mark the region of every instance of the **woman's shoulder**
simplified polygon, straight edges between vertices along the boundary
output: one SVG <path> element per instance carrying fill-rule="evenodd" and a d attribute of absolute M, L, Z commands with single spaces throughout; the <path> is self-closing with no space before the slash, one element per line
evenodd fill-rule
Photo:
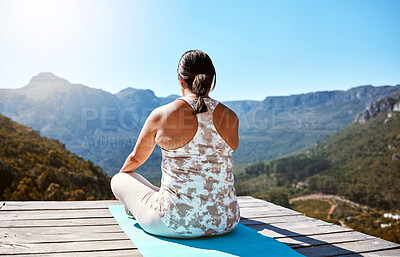
<path fill-rule="evenodd" d="M 216 129 L 223 139 L 230 145 L 233 150 L 237 149 L 239 143 L 238 130 L 239 124 L 239 120 L 235 112 L 223 104 L 221 103 L 217 105 L 214 111 L 213 117 L 214 121 L 214 125 Z"/>
<path fill-rule="evenodd" d="M 176 115 L 180 111 L 185 108 L 189 110 L 191 110 L 191 108 L 188 104 L 183 101 L 180 101 L 179 98 L 177 99 L 164 105 L 158 107 L 154 109 L 151 113 L 149 117 L 152 117 L 153 119 L 160 120 L 167 118 L 172 115 Z"/>
<path fill-rule="evenodd" d="M 239 119 L 238 118 L 235 112 L 231 109 L 225 105 L 223 103 L 219 102 L 215 109 L 216 115 L 227 116 L 235 120 Z"/>

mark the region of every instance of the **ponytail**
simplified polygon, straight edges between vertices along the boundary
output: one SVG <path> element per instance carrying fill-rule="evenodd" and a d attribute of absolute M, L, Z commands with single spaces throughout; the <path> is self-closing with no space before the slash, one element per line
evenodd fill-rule
<path fill-rule="evenodd" d="M 198 113 L 207 112 L 207 107 L 203 98 L 203 97 L 207 92 L 209 90 L 213 90 L 215 86 L 216 82 L 216 74 L 215 69 L 212 62 L 210 58 L 207 54 L 202 51 L 198 50 L 190 50 L 183 54 L 179 62 L 178 67 L 178 76 L 184 80 L 187 86 L 190 91 L 198 96 L 195 107 L 193 113 L 195 115 Z M 214 86 L 211 85 L 214 80 Z"/>
<path fill-rule="evenodd" d="M 207 112 L 207 107 L 203 98 L 206 92 L 206 86 L 204 86 L 208 83 L 207 78 L 208 77 L 204 74 L 197 74 L 194 79 L 193 83 L 192 84 L 192 92 L 199 96 L 197 100 L 193 114 L 195 115 L 198 113 Z"/>

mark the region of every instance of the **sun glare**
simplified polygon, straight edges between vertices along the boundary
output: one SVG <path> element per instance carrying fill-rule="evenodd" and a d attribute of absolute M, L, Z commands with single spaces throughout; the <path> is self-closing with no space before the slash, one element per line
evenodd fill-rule
<path fill-rule="evenodd" d="M 2 2 L 1 18 L 6 20 L 7 24 L 3 29 L 7 30 L 7 34 L 14 34 L 16 38 L 23 36 L 25 43 L 33 44 L 38 43 L 45 44 L 59 40 L 60 37 L 69 36 L 77 23 L 76 17 L 78 9 L 74 6 L 76 2 L 72 1 L 39 0 L 38 0 L 19 0 L 13 1 Z M 12 41 L 12 38 L 7 38 Z"/>

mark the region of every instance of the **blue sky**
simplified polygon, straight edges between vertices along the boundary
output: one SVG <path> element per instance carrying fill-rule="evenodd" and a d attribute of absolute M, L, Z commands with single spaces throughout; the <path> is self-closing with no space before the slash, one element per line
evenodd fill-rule
<path fill-rule="evenodd" d="M 172 0 L 168 1 L 76 0 L 0 0 L 0 88 L 19 88 L 27 84 L 31 77 L 40 72 L 49 71 L 74 83 L 78 83 L 115 93 L 127 87 L 152 89 L 159 97 L 180 93 L 176 72 L 177 63 L 182 53 L 190 49 L 201 49 L 208 53 L 213 60 L 217 71 L 217 86 L 211 96 L 220 100 L 237 100 L 246 99 L 261 100 L 270 95 L 286 95 L 328 90 L 345 89 L 361 85 L 394 85 L 400 83 L 400 20 L 398 16 L 400 9 L 400 1 L 378 0 L 339 0 L 215 1 Z"/>

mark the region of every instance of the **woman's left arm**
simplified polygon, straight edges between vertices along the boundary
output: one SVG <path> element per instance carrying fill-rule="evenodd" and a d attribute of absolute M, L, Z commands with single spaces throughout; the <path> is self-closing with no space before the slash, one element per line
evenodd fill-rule
<path fill-rule="evenodd" d="M 161 116 L 159 109 L 157 108 L 150 114 L 145 123 L 136 142 L 134 149 L 130 155 L 126 158 L 125 162 L 120 171 L 120 172 L 129 173 L 134 171 L 148 159 L 152 152 L 155 146 L 155 140 L 158 129 L 158 126 Z"/>

